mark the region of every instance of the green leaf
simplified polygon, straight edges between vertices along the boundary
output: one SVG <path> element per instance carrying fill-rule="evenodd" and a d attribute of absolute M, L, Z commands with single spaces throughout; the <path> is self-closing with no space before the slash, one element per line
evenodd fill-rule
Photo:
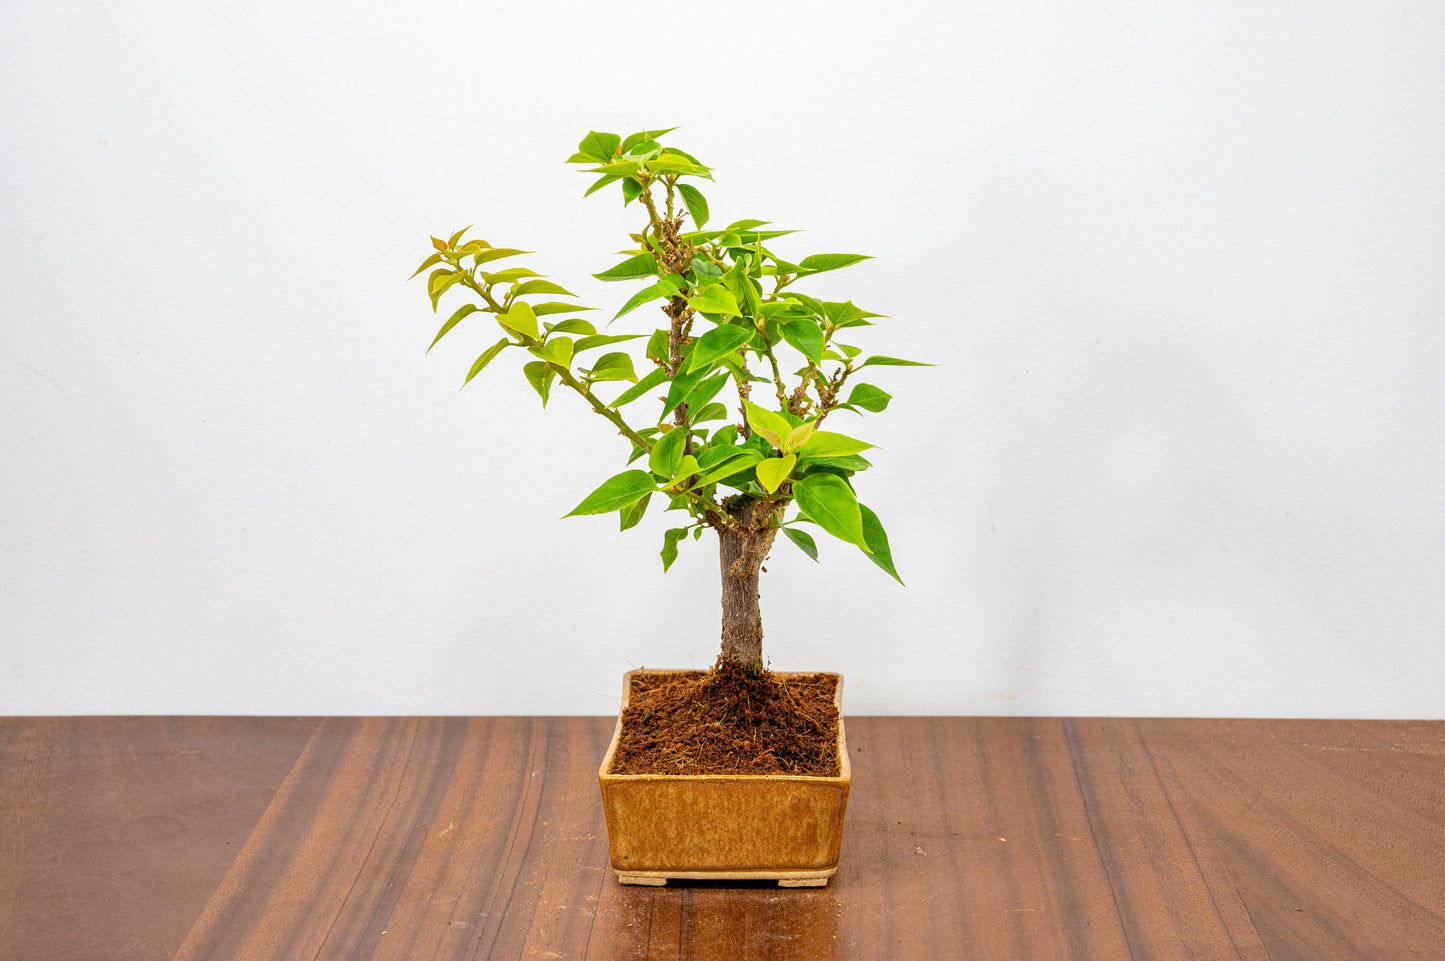
<path fill-rule="evenodd" d="M 895 569 L 887 536 L 876 514 L 862 503 L 858 504 L 867 549 L 865 553 L 874 563 L 900 583 L 904 584 Z"/>
<path fill-rule="evenodd" d="M 656 490 L 656 485 L 650 473 L 640 470 L 629 470 L 609 478 L 564 517 L 607 513 L 627 507 L 646 495 Z"/>
<path fill-rule="evenodd" d="M 511 295 L 515 297 L 541 293 L 554 294 L 571 297 L 575 297 L 576 295 L 556 284 L 546 280 L 537 279 L 527 281 L 512 288 Z"/>
<path fill-rule="evenodd" d="M 816 562 L 818 561 L 818 551 L 815 540 L 806 532 L 793 527 L 783 527 L 782 530 L 786 537 L 802 550 L 809 557 Z"/>
<path fill-rule="evenodd" d="M 803 457 L 837 457 L 858 454 L 865 450 L 874 448 L 875 445 L 841 434 L 827 431 L 816 431 L 811 438 L 797 451 Z"/>
<path fill-rule="evenodd" d="M 701 407 L 709 402 L 723 387 L 727 382 L 730 375 L 726 372 L 722 372 L 705 380 L 689 392 L 685 399 L 690 409 Z"/>
<path fill-rule="evenodd" d="M 868 358 L 855 369 L 860 369 L 864 367 L 872 365 L 893 366 L 936 366 L 933 364 L 883 356 L 874 356 Z"/>
<path fill-rule="evenodd" d="M 870 325 L 867 318 L 880 318 L 886 316 L 880 314 L 860 309 L 850 301 L 845 303 L 827 302 L 822 303 L 824 314 L 830 323 L 838 328 L 842 328 L 863 325 Z M 857 352 L 855 348 L 853 355 Z"/>
<path fill-rule="evenodd" d="M 843 268 L 872 257 L 865 255 L 830 253 L 812 255 L 803 259 L 799 265 L 802 269 L 811 273 L 818 273 Z"/>
<path fill-rule="evenodd" d="M 679 488 L 689 477 L 699 474 L 700 469 L 696 458 L 690 454 L 682 457 L 667 485 L 671 489 Z"/>
<path fill-rule="evenodd" d="M 465 304 L 452 315 L 441 328 L 427 349 L 427 352 L 448 332 L 453 328 L 464 318 L 479 309 L 475 304 Z"/>
<path fill-rule="evenodd" d="M 678 556 L 677 544 L 688 533 L 686 528 L 668 529 L 664 534 L 664 545 L 660 553 L 665 573 Z"/>
<path fill-rule="evenodd" d="M 426 259 L 408 279 L 409 280 L 414 278 L 429 267 L 436 265 L 441 261 L 441 252 L 435 252 Z"/>
<path fill-rule="evenodd" d="M 471 368 L 464 382 L 463 387 L 478 374 L 505 348 L 512 343 L 508 338 L 504 337 L 479 356 Z"/>
<path fill-rule="evenodd" d="M 474 264 L 478 266 L 493 260 L 534 252 L 510 248 L 489 248 L 477 252 L 474 256 Z"/>
<path fill-rule="evenodd" d="M 749 401 L 744 401 L 748 424 L 752 430 L 764 438 L 772 446 L 781 450 L 793 426 L 780 414 L 764 409 Z"/>
<path fill-rule="evenodd" d="M 438 301 L 443 293 L 462 279 L 464 272 L 443 267 L 435 270 L 428 276 L 428 290 L 434 313 L 437 309 Z"/>
<path fill-rule="evenodd" d="M 799 449 L 807 444 L 816 431 L 816 421 L 809 421 L 793 428 L 785 438 L 784 452 L 789 452 Z"/>
<path fill-rule="evenodd" d="M 887 407 L 892 395 L 872 385 L 860 383 L 854 386 L 846 402 L 849 405 L 859 407 L 872 412 L 881 412 Z"/>
<path fill-rule="evenodd" d="M 616 134 L 601 132 L 589 131 L 588 135 L 582 139 L 578 146 L 578 153 L 595 163 L 607 163 L 615 156 L 620 145 L 620 138 Z M 574 160 L 570 162 L 580 162 Z"/>
<path fill-rule="evenodd" d="M 543 360 L 565 368 L 570 362 L 573 351 L 573 341 L 565 336 L 551 337 L 543 344 L 537 347 L 528 348 L 530 353 Z"/>
<path fill-rule="evenodd" d="M 612 408 L 619 408 L 638 399 L 653 390 L 666 381 L 666 370 L 658 366 L 634 385 L 607 405 Z"/>
<path fill-rule="evenodd" d="M 654 140 L 678 128 L 674 127 L 655 130 L 641 131 L 630 135 L 622 141 L 620 149 L 624 154 L 640 143 Z"/>
<path fill-rule="evenodd" d="M 751 448 L 735 448 L 729 455 L 703 468 L 701 477 L 695 486 L 700 488 L 750 469 L 765 458 L 760 452 Z"/>
<path fill-rule="evenodd" d="M 708 371 L 704 369 L 681 372 L 672 380 L 664 404 L 664 408 L 659 417 L 665 417 L 687 398 L 688 394 L 706 377 Z"/>
<path fill-rule="evenodd" d="M 473 225 L 469 225 L 457 231 L 449 238 L 446 244 L 448 248 L 454 247 L 456 243 Z"/>
<path fill-rule="evenodd" d="M 822 302 L 810 296 L 793 290 L 788 290 L 787 299 L 795 300 L 814 316 L 821 317 L 826 316 L 826 311 Z"/>
<path fill-rule="evenodd" d="M 619 176 L 608 174 L 600 177 L 585 191 L 584 197 L 588 196 L 600 189 L 623 178 Z M 586 162 L 586 160 L 577 161 L 572 162 Z"/>
<path fill-rule="evenodd" d="M 810 467 L 833 468 L 851 473 L 865 470 L 872 466 L 870 462 L 858 455 L 847 455 L 836 457 L 811 457 L 805 456 L 800 459 L 802 463 Z"/>
<path fill-rule="evenodd" d="M 523 267 L 515 267 L 493 272 L 481 272 L 482 279 L 489 285 L 498 284 L 509 284 L 525 278 L 541 276 L 533 270 Z"/>
<path fill-rule="evenodd" d="M 578 339 L 574 347 L 574 353 L 580 353 L 586 350 L 601 346 L 624 342 L 629 340 L 638 339 L 644 335 L 598 335 L 586 336 Z"/>
<path fill-rule="evenodd" d="M 865 539 L 858 502 L 847 482 L 832 474 L 820 473 L 794 481 L 792 490 L 801 510 L 833 536 L 858 546 L 866 552 L 870 551 Z"/>
<path fill-rule="evenodd" d="M 715 328 L 702 335 L 693 346 L 689 370 L 712 367 L 718 359 L 735 351 L 751 338 L 752 332 L 745 328 L 731 325 L 724 325 Z"/>
<path fill-rule="evenodd" d="M 733 317 L 740 315 L 737 303 L 731 292 L 721 285 L 714 285 L 691 297 L 687 298 L 689 305 L 699 312 Z"/>
<path fill-rule="evenodd" d="M 547 362 L 539 360 L 530 362 L 524 365 L 523 370 L 524 375 L 528 381 L 541 398 L 544 409 L 549 399 L 550 387 L 555 377 L 555 373 Z"/>
<path fill-rule="evenodd" d="M 590 369 L 589 378 L 594 381 L 605 381 L 624 380 L 636 382 L 637 378 L 634 370 L 632 358 L 624 352 L 611 352 L 602 356 Z"/>
<path fill-rule="evenodd" d="M 637 525 L 644 515 L 651 496 L 650 492 L 631 505 L 620 510 L 620 530 L 625 531 Z"/>
<path fill-rule="evenodd" d="M 607 281 L 625 280 L 643 276 L 655 275 L 659 272 L 656 261 L 652 254 L 644 252 L 630 258 L 601 273 L 592 274 L 596 279 Z"/>
<path fill-rule="evenodd" d="M 625 207 L 640 196 L 643 191 L 642 185 L 636 180 L 632 178 L 627 178 L 622 181 L 622 186 L 624 202 Z"/>
<path fill-rule="evenodd" d="M 647 162 L 648 169 L 655 173 L 672 173 L 683 175 L 701 176 L 711 179 L 710 173 L 708 168 L 679 156 L 664 153 L 660 156 L 652 159 Z"/>
<path fill-rule="evenodd" d="M 804 319 L 782 324 L 780 329 L 783 339 L 814 363 L 820 362 L 826 338 L 822 328 L 812 319 Z"/>
<path fill-rule="evenodd" d="M 545 302 L 533 305 L 534 313 L 538 316 L 560 313 L 580 312 L 596 310 L 597 308 L 574 305 L 557 302 Z"/>
<path fill-rule="evenodd" d="M 703 448 L 697 456 L 703 468 L 710 468 L 749 449 L 735 444 L 735 430 L 731 438 L 717 441 Z M 719 436 L 724 432 L 719 430 Z"/>
<path fill-rule="evenodd" d="M 587 335 L 596 335 L 596 328 L 589 322 L 576 317 L 553 324 L 544 324 L 544 329 L 551 333 L 567 333 Z M 538 312 L 534 308 L 534 314 Z"/>
<path fill-rule="evenodd" d="M 507 313 L 498 315 L 498 322 L 505 328 L 529 338 L 536 339 L 540 337 L 540 332 L 536 316 L 530 305 L 525 302 L 514 302 Z"/>
<path fill-rule="evenodd" d="M 610 163 L 594 168 L 590 168 L 588 172 L 597 173 L 607 176 L 630 177 L 637 173 L 642 167 L 641 163 L 634 160 L 616 160 Z"/>
<path fill-rule="evenodd" d="M 691 423 L 698 424 L 714 420 L 725 419 L 730 415 L 727 409 L 722 403 L 710 403 L 695 413 L 690 413 Z"/>
<path fill-rule="evenodd" d="M 796 456 L 791 453 L 778 458 L 768 458 L 761 461 L 756 465 L 756 473 L 759 482 L 769 494 L 775 493 L 778 488 L 791 472 L 796 462 Z"/>
<path fill-rule="evenodd" d="M 665 479 L 672 479 L 684 454 L 688 431 L 676 428 L 665 433 L 654 445 L 649 455 L 649 467 L 652 472 Z"/>
<path fill-rule="evenodd" d="M 707 203 L 702 193 L 690 184 L 678 184 L 679 190 L 696 227 L 701 228 L 707 221 L 709 217 L 709 211 Z"/>
<path fill-rule="evenodd" d="M 613 322 L 637 307 L 653 300 L 669 298 L 678 292 L 678 280 L 669 279 L 676 275 L 669 275 L 669 278 L 665 278 L 639 291 L 630 298 L 614 317 Z"/>

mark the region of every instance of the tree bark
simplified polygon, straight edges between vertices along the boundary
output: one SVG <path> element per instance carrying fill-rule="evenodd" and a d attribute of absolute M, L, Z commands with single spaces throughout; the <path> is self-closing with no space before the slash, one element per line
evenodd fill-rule
<path fill-rule="evenodd" d="M 776 535 L 776 529 L 767 526 L 768 507 L 764 502 L 747 500 L 735 511 L 728 512 L 746 528 L 740 531 L 724 527 L 718 528 L 721 583 L 722 627 L 722 657 L 738 660 L 750 673 L 760 672 L 763 666 L 761 641 L 763 634 L 758 591 L 761 567 Z"/>

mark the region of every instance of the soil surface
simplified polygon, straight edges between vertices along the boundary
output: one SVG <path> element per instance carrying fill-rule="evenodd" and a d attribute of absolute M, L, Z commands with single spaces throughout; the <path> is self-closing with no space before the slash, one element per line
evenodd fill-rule
<path fill-rule="evenodd" d="M 767 671 L 750 677 L 738 663 L 721 659 L 712 670 L 637 675 L 633 677 L 628 706 L 622 717 L 623 728 L 611 771 L 618 774 L 787 774 L 835 777 L 841 772 L 837 752 L 838 712 L 834 704 L 835 677 L 809 674 L 784 678 Z"/>

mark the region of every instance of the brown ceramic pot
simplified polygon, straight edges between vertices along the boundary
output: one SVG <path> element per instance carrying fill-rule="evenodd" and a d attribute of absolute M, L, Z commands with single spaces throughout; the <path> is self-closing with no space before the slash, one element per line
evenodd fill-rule
<path fill-rule="evenodd" d="M 661 885 L 669 878 L 706 879 L 776 879 L 781 886 L 823 886 L 836 870 L 851 774 L 841 713 L 842 676 L 836 675 L 835 703 L 841 708 L 838 729 L 839 776 L 833 777 L 778 775 L 624 775 L 609 773 L 622 730 L 621 717 L 599 772 L 612 865 L 621 883 Z M 635 670 L 625 675 L 622 708 L 627 707 L 634 674 L 643 673 Z"/>

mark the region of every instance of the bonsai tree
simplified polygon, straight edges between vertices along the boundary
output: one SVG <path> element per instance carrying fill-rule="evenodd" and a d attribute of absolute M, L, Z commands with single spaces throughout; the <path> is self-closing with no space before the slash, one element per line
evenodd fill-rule
<path fill-rule="evenodd" d="M 636 207 L 640 227 L 622 261 L 593 276 L 604 281 L 641 283 L 606 326 L 651 303 L 661 307 L 661 324 L 647 333 L 603 333 L 581 315 L 593 309 L 556 299 L 576 296 L 528 268 L 496 265 L 528 252 L 466 237 L 469 227 L 431 243 L 435 249 L 412 276 L 425 272 L 434 313 L 448 291 L 464 289 L 472 298 L 454 311 L 437 332 L 432 345 L 475 314 L 492 314 L 504 334 L 475 359 L 464 385 L 510 348 L 526 357 L 521 372 L 545 405 L 558 385 L 576 394 L 627 441 L 627 468 L 605 480 L 565 516 L 618 513 L 622 531 L 636 526 L 654 501 L 687 518 L 665 531 L 661 555 L 664 572 L 674 563 L 680 542 L 709 528 L 717 534 L 722 584 L 721 661 L 736 661 L 751 675 L 763 670 L 759 573 L 779 531 L 816 562 L 819 552 L 806 523 L 858 548 L 888 575 L 898 577 L 879 517 L 857 499 L 852 479 L 871 465 L 861 454 L 874 445 L 831 429 L 833 412 L 876 413 L 885 410 L 892 395 L 860 379 L 865 368 L 919 364 L 887 356 L 867 356 L 846 340 L 880 316 L 846 302 L 822 301 L 796 288 L 809 277 L 869 259 L 859 254 L 820 253 L 792 262 L 772 252 L 771 242 L 794 231 L 766 229 L 766 221 L 742 220 L 709 231 L 709 207 L 696 182 L 712 180 L 711 169 L 684 151 L 660 143 L 669 130 L 649 130 L 627 136 L 590 131 L 569 161 L 598 176 L 586 195 L 616 184 L 626 208 Z"/>

